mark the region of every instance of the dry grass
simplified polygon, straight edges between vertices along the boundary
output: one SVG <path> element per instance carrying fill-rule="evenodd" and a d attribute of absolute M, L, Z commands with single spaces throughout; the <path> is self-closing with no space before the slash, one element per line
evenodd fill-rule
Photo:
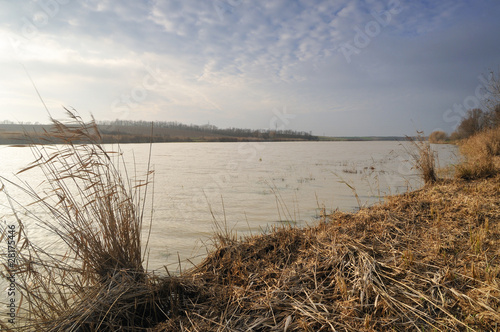
<path fill-rule="evenodd" d="M 179 315 L 158 327 L 157 331 L 437 331 L 496 331 L 500 322 L 500 191 L 500 177 L 476 182 L 449 181 L 399 196 L 390 197 L 386 204 L 362 210 L 356 214 L 336 213 L 330 216 L 319 225 L 311 228 L 280 228 L 268 235 L 254 236 L 244 240 L 221 244 L 197 267 L 182 276 L 187 280 L 192 280 L 206 290 L 205 298 L 186 304 Z"/>
<path fill-rule="evenodd" d="M 148 275 L 143 267 L 144 256 L 141 251 L 144 204 L 150 173 L 141 181 L 127 180 L 122 174 L 126 172 L 118 154 L 105 151 L 99 142 L 100 136 L 94 121 L 85 124 L 78 116 L 68 111 L 71 122 L 67 124 L 54 120 L 53 130 L 45 133 L 47 141 L 59 141 L 65 143 L 60 145 L 30 145 L 36 161 L 18 173 L 23 173 L 37 167 L 45 176 L 44 185 L 34 188 L 27 184 L 15 184 L 3 178 L 5 184 L 17 187 L 30 197 L 34 203 L 28 206 L 17 203 L 14 198 L 7 195 L 18 223 L 17 228 L 19 233 L 17 265 L 14 270 L 4 264 L 5 270 L 1 271 L 4 277 L 12 274 L 16 275 L 18 292 L 22 294 L 19 330 L 54 331 L 77 330 L 81 331 L 112 330 L 117 326 L 150 326 L 155 318 L 165 319 L 168 305 L 160 305 L 156 297 L 169 284 L 164 282 L 160 285 L 154 277 Z M 35 232 L 35 227 L 48 230 L 59 237 L 68 250 L 64 255 L 48 252 L 31 241 L 25 226 L 28 222 L 31 226 L 30 232 Z M 4 321 L 0 321 L 2 328 L 13 328 Z M 170 301 L 167 291 L 162 301 Z"/>
<path fill-rule="evenodd" d="M 465 159 L 463 163 L 457 166 L 456 171 L 456 177 L 467 180 L 485 178 L 495 176 L 500 166 L 500 127 L 487 130 L 464 140 L 460 145 L 460 150 Z"/>
<path fill-rule="evenodd" d="M 317 226 L 304 228 L 282 227 L 269 233 L 238 240 L 222 224 L 215 241 L 215 247 L 202 263 L 176 277 L 155 277 L 143 269 L 140 243 L 143 205 L 136 189 L 146 188 L 143 183 L 126 182 L 96 141 L 94 127 L 80 123 L 79 127 L 58 126 L 56 133 L 77 135 L 83 130 L 85 140 L 93 139 L 93 144 L 64 146 L 38 160 L 33 166 L 47 169 L 47 178 L 54 189 L 48 197 L 40 197 L 30 188 L 26 189 L 54 216 L 55 224 L 44 223 L 64 240 L 70 249 L 65 257 L 50 255 L 27 240 L 16 275 L 21 277 L 21 286 L 25 295 L 27 323 L 18 330 L 28 331 L 289 331 L 497 331 L 500 318 L 500 176 L 472 181 L 454 180 L 438 181 L 417 191 L 388 198 L 386 203 L 350 214 L 338 212 L 324 218 Z M 10 327 L 6 322 L 0 321 L 4 330 Z"/>
<path fill-rule="evenodd" d="M 435 154 L 432 150 L 429 142 L 425 140 L 422 132 L 418 132 L 417 138 L 407 137 L 408 141 L 410 142 L 414 149 L 415 150 L 407 150 L 411 157 L 415 168 L 419 171 L 423 180 L 425 184 L 434 184 L 437 180 L 435 161 Z"/>

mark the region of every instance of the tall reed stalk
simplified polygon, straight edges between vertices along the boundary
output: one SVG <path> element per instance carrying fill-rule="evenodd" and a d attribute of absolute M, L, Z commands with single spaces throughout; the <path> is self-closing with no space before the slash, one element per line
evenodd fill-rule
<path fill-rule="evenodd" d="M 15 274 L 18 290 L 22 296 L 18 330 L 85 331 L 96 330 L 112 330 L 137 323 L 136 311 L 153 311 L 162 307 L 153 303 L 155 285 L 143 266 L 142 235 L 144 205 L 148 186 L 152 173 L 148 170 L 144 180 L 134 181 L 128 178 L 123 159 L 119 153 L 107 151 L 100 143 L 101 138 L 94 119 L 87 124 L 72 111 L 66 110 L 71 120 L 67 124 L 53 119 L 53 129 L 45 133 L 47 141 L 61 143 L 56 145 L 30 145 L 36 160 L 17 174 L 21 174 L 35 168 L 39 169 L 45 177 L 43 186 L 34 188 L 26 183 L 19 184 L 5 178 L 0 178 L 5 185 L 16 186 L 31 198 L 33 203 L 27 206 L 7 195 L 18 225 L 19 237 L 17 264 L 15 268 L 4 266 L 3 277 Z M 68 250 L 64 253 L 50 253 L 30 240 L 29 233 L 37 232 L 37 228 L 48 230 L 62 240 Z M 14 328 L 4 321 L 0 321 L 2 328 Z M 27 218 L 31 228 L 26 231 Z"/>
<path fill-rule="evenodd" d="M 408 151 L 411 156 L 413 160 L 414 167 L 418 170 L 425 184 L 431 184 L 437 181 L 436 169 L 435 160 L 435 155 L 431 148 L 430 144 L 423 136 L 423 132 L 417 132 L 418 134 L 416 138 L 411 137 L 407 137 L 408 140 L 415 149 L 416 150 Z"/>

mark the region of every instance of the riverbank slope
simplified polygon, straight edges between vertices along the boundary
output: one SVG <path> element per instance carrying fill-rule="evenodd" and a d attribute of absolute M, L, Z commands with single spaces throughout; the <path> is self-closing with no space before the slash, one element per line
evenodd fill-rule
<path fill-rule="evenodd" d="M 158 327 L 156 331 L 238 331 L 242 330 L 265 331 L 314 331 L 461 330 L 494 331 L 500 322 L 500 176 L 472 181 L 456 180 L 444 180 L 416 191 L 387 198 L 387 202 L 352 214 L 338 212 L 328 216 L 317 226 L 308 228 L 280 228 L 267 235 L 255 236 L 239 241 L 229 236 L 220 236 L 216 248 L 202 264 L 182 275 L 181 280 L 201 291 L 196 299 L 188 299 L 180 312 Z"/>

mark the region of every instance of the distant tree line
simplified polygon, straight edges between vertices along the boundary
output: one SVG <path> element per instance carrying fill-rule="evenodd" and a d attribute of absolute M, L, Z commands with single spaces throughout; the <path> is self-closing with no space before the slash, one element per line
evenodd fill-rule
<path fill-rule="evenodd" d="M 180 130 L 199 133 L 202 136 L 208 134 L 218 136 L 226 137 L 226 140 L 230 140 L 231 137 L 236 138 L 254 138 L 266 140 L 288 139 L 311 140 L 318 140 L 319 138 L 305 131 L 283 130 L 272 130 L 268 129 L 262 130 L 256 130 L 230 127 L 223 129 L 210 124 L 204 125 L 185 124 L 174 121 L 169 122 L 161 121 L 157 121 L 151 122 L 139 120 L 120 120 L 119 119 L 112 121 L 98 121 L 97 123 L 105 134 L 111 129 L 103 129 L 106 128 L 119 128 L 128 127 L 143 128 L 142 133 L 147 136 L 150 131 L 153 124 L 153 128 L 164 128 L 176 130 Z"/>
<path fill-rule="evenodd" d="M 188 125 L 176 122 L 157 121 L 153 122 L 145 121 L 121 120 L 117 119 L 113 121 L 97 121 L 102 143 L 138 143 L 161 142 L 228 142 L 251 141 L 273 141 L 296 140 L 319 140 L 319 137 L 305 131 L 283 130 L 258 130 L 235 128 L 228 128 L 222 129 L 210 124 L 204 125 Z M 44 131 L 50 132 L 51 125 L 45 125 L 26 123 L 15 123 L 8 120 L 0 121 L 0 144 L 57 143 L 57 139 L 48 137 Z"/>

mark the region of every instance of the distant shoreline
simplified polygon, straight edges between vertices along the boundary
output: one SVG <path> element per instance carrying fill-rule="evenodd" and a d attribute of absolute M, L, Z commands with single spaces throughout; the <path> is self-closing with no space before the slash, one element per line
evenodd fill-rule
<path fill-rule="evenodd" d="M 215 127 L 208 128 L 204 127 L 180 125 L 168 127 L 153 127 L 153 132 L 150 125 L 121 125 L 111 124 L 103 125 L 98 125 L 101 137 L 100 141 L 105 144 L 124 143 L 197 142 L 290 142 L 313 141 L 405 141 L 406 137 L 392 136 L 343 136 L 339 137 L 315 136 L 304 132 L 282 131 L 263 131 L 240 129 L 219 129 Z M 54 125 L 32 124 L 0 124 L 0 145 L 52 144 L 63 143 L 62 139 L 49 135 Z"/>
<path fill-rule="evenodd" d="M 345 136 L 334 137 L 324 136 L 320 136 L 318 141 L 406 141 L 407 139 L 406 137 L 400 136 L 349 136 L 343 137 Z"/>

